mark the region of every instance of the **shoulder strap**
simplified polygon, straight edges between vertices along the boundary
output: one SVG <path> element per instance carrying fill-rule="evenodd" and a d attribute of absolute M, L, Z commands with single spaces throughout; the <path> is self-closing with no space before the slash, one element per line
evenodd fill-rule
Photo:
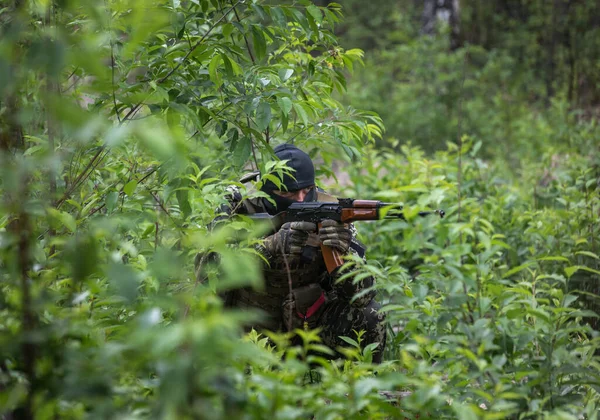
<path fill-rule="evenodd" d="M 248 214 L 264 213 L 266 211 L 265 210 L 262 205 L 259 201 L 261 199 L 247 199 L 243 201 L 243 204 L 246 209 Z"/>

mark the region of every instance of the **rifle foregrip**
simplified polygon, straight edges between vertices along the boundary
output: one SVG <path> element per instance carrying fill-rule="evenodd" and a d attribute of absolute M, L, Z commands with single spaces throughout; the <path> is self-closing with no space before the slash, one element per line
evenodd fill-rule
<path fill-rule="evenodd" d="M 327 270 L 330 274 L 334 271 L 339 267 L 344 264 L 342 256 L 337 250 L 325 245 L 321 244 L 320 246 Z"/>

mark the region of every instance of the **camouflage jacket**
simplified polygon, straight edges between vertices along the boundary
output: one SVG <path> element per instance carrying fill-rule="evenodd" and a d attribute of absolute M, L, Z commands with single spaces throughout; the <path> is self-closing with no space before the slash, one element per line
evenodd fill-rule
<path fill-rule="evenodd" d="M 245 288 L 227 292 L 224 297 L 227 306 L 239 308 L 252 308 L 259 309 L 266 313 L 266 321 L 259 326 L 273 330 L 282 330 L 281 304 L 291 290 L 317 283 L 326 293 L 328 302 L 335 300 L 345 301 L 349 305 L 359 307 L 366 307 L 376 294 L 374 290 L 365 290 L 372 286 L 374 282 L 373 277 L 367 277 L 354 282 L 352 277 L 341 282 L 337 281 L 340 276 L 336 271 L 332 275 L 327 272 L 320 248 L 316 246 L 312 247 L 309 259 L 288 267 L 281 256 L 271 255 L 261 245 L 258 249 L 268 262 L 263 264 L 263 273 L 266 287 L 261 291 L 257 291 L 251 288 Z M 246 214 L 267 213 L 266 209 L 262 203 L 262 199 L 243 199 L 238 187 L 231 187 L 229 191 L 228 204 L 220 208 L 220 214 L 214 222 L 221 222 L 237 214 Z M 365 247 L 356 237 L 357 232 L 354 225 L 350 225 L 352 236 L 349 253 L 365 258 Z M 316 201 L 331 201 L 336 199 L 319 190 Z M 318 235 L 314 233 L 313 244 L 318 245 Z M 352 299 L 359 294 L 358 298 Z"/>

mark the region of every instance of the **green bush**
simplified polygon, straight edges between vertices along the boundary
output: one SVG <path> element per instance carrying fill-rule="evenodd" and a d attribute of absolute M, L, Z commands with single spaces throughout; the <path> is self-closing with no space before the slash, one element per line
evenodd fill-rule
<path fill-rule="evenodd" d="M 478 147 L 466 138 L 460 153 L 460 179 L 458 175 L 458 148 L 454 145 L 430 159 L 417 148 L 400 146 L 401 156 L 392 149 L 367 153 L 362 163 L 351 169 L 352 186 L 342 189 L 349 196 L 406 203 L 407 221 L 364 223 L 359 230 L 369 249 L 369 264 L 357 266 L 378 278 L 377 288 L 384 299 L 391 338 L 385 355 L 407 379 L 406 387 L 415 391 L 401 406 L 415 413 L 428 412 L 434 419 L 443 416 L 465 418 L 576 418 L 584 414 L 595 419 L 598 400 L 598 334 L 595 330 L 600 269 L 597 247 L 598 228 L 594 222 L 599 203 L 597 194 L 598 166 L 592 158 L 575 154 L 559 162 L 551 152 L 534 164 L 524 162 L 518 180 L 512 180 L 514 174 L 500 163 L 481 160 L 478 156 Z M 442 208 L 448 212 L 444 219 L 416 217 L 416 210 Z M 555 195 L 543 205 L 532 194 L 551 194 Z M 544 173 L 539 171 L 540 165 L 550 169 Z"/>
<path fill-rule="evenodd" d="M 477 46 L 467 46 L 451 52 L 445 36 L 432 37 L 418 37 L 384 49 L 370 51 L 365 58 L 365 64 L 351 77 L 344 101 L 355 106 L 367 104 L 382 117 L 388 135 L 380 143 L 390 146 L 396 139 L 402 144 L 416 144 L 429 153 L 445 148 L 448 142 L 457 142 L 459 137 L 466 134 L 481 144 L 481 155 L 486 158 L 495 157 L 503 159 L 512 166 L 519 167 L 522 159 L 531 160 L 546 152 L 547 147 L 574 148 L 583 153 L 588 146 L 598 142 L 597 122 L 593 119 L 583 119 L 581 111 L 573 111 L 564 96 L 558 95 L 552 99 L 549 106 L 541 100 L 544 84 L 528 72 L 517 72 L 518 61 L 505 50 L 486 50 Z"/>

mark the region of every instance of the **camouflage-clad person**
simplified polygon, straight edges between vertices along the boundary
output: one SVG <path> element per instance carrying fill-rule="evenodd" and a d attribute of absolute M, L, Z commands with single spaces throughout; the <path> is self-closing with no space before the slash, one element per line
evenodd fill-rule
<path fill-rule="evenodd" d="M 373 290 L 363 291 L 373 285 L 374 280 L 371 276 L 354 283 L 350 279 L 337 283 L 338 271 L 331 274 L 327 272 L 320 248 L 320 243 L 334 248 L 342 254 L 353 254 L 364 258 L 366 248 L 357 240 L 354 226 L 330 220 L 324 220 L 319 231 L 314 223 L 306 222 L 285 223 L 278 231 L 266 237 L 259 250 L 268 262 L 263 268 L 265 287 L 263 291 L 245 288 L 227 292 L 225 300 L 228 307 L 260 309 L 265 313 L 264 322 L 253 327 L 279 331 L 287 331 L 302 327 L 321 328 L 320 336 L 324 343 L 333 348 L 345 345 L 340 336 L 354 336 L 354 331 L 365 330 L 363 345 L 377 342 L 379 350 L 374 353 L 374 362 L 381 362 L 386 333 L 379 304 L 374 300 L 375 294 Z M 276 156 L 292 169 L 295 177 L 285 176 L 282 181 L 286 190 L 279 190 L 275 184 L 267 181 L 261 189 L 273 199 L 275 205 L 263 198 L 243 200 L 238 190 L 232 189 L 228 205 L 222 209 L 224 215 L 218 219 L 228 219 L 226 215 L 266 213 L 273 215 L 286 210 L 293 202 L 338 201 L 333 197 L 326 194 L 315 186 L 313 163 L 308 155 L 293 145 L 283 144 L 274 149 Z M 352 299 L 361 292 L 359 297 Z"/>

